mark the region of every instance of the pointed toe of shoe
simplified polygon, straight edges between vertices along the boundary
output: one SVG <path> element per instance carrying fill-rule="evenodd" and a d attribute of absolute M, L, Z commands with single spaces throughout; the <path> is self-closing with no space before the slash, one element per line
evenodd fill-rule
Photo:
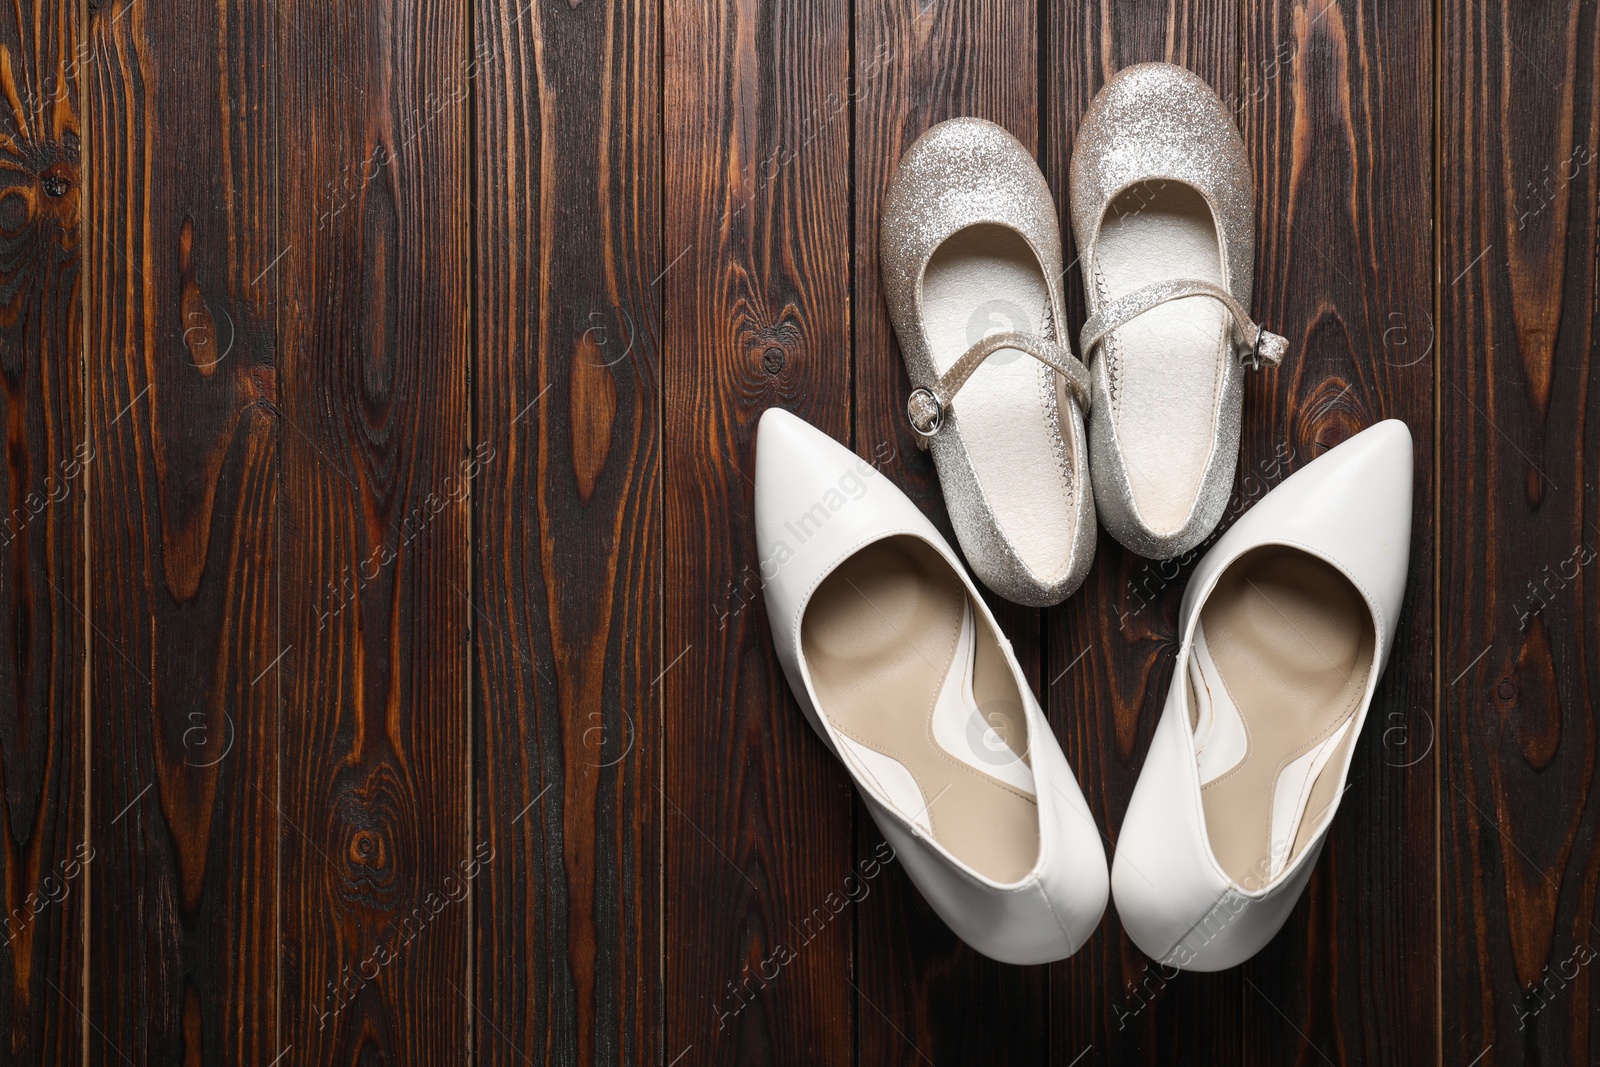
<path fill-rule="evenodd" d="M 782 478 L 797 461 L 808 452 L 815 450 L 825 436 L 803 420 L 781 408 L 773 407 L 764 411 L 757 424 L 756 447 L 756 481 L 758 494 Z"/>
<path fill-rule="evenodd" d="M 817 538 L 825 530 L 841 526 L 834 520 L 845 515 L 847 528 L 858 529 L 863 522 L 880 521 L 891 523 L 903 517 L 899 505 L 904 499 L 880 476 L 872 464 L 800 418 L 780 408 L 768 408 L 758 423 L 756 440 L 755 511 L 757 543 L 763 560 L 783 549 L 795 554 L 804 545 L 818 545 Z M 835 538 L 822 538 L 822 546 Z"/>
<path fill-rule="evenodd" d="M 1322 517 L 1332 518 L 1358 511 L 1364 523 L 1409 529 L 1413 481 L 1413 441 L 1408 427 L 1399 420 L 1389 419 L 1365 429 L 1327 452 L 1295 475 L 1297 506 L 1310 509 Z"/>
<path fill-rule="evenodd" d="M 782 408 L 770 407 L 763 412 L 757 424 L 757 438 L 758 460 L 762 454 L 781 444 L 814 436 L 826 436 L 802 419 Z"/>
<path fill-rule="evenodd" d="M 1403 450 L 1409 456 L 1413 449 L 1413 439 L 1408 427 L 1402 420 L 1390 418 L 1379 422 L 1356 436 L 1370 437 L 1375 447 L 1383 447 L 1392 450 Z"/>
<path fill-rule="evenodd" d="M 1290 475 L 1243 516 L 1202 559 L 1185 594 L 1186 601 L 1241 552 L 1259 544 L 1286 544 L 1300 547 L 1334 564 L 1354 582 L 1374 611 L 1385 653 L 1392 643 L 1405 588 L 1409 556 L 1413 485 L 1413 442 L 1407 426 L 1398 420 L 1386 420 L 1358 433 Z"/>
<path fill-rule="evenodd" d="M 797 502 L 819 497 L 831 471 L 843 464 L 839 445 L 803 420 L 779 408 L 769 408 L 761 415 L 756 434 L 755 521 L 756 538 L 760 559 L 766 560 L 781 547 L 794 548 L 786 545 L 785 529 Z"/>
<path fill-rule="evenodd" d="M 798 417 L 783 409 L 774 407 L 763 412 L 757 425 L 756 446 L 756 483 L 758 508 L 765 497 L 768 501 L 780 486 L 788 487 L 795 478 L 806 478 L 819 471 L 825 461 L 843 448 L 837 442 Z"/>
<path fill-rule="evenodd" d="M 755 528 L 760 576 L 775 634 L 785 633 L 784 645 L 798 639 L 793 631 L 809 590 L 846 556 L 875 539 L 908 532 L 942 546 L 944 541 L 921 513 L 873 464 L 798 417 L 778 408 L 769 408 L 759 420 L 756 439 Z"/>
<path fill-rule="evenodd" d="M 1411 433 L 1405 423 L 1395 418 L 1378 423 L 1358 433 L 1329 454 L 1329 459 L 1336 459 L 1344 471 L 1341 489 L 1349 500 L 1358 502 L 1376 518 L 1385 519 L 1390 526 L 1409 528 L 1414 472 L 1414 447 Z"/>

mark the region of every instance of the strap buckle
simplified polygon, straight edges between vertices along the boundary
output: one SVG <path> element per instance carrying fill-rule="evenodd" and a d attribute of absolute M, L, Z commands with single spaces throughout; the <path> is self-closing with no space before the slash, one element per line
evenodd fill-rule
<path fill-rule="evenodd" d="M 983 362 L 1001 350 L 1014 349 L 1033 358 L 1064 377 L 1069 394 L 1083 412 L 1087 412 L 1091 401 L 1090 378 L 1082 363 L 1051 340 L 1035 335 L 1012 331 L 989 335 L 972 345 L 931 387 L 918 387 L 908 395 L 907 416 L 913 430 L 919 437 L 918 446 L 926 450 L 928 441 L 938 433 L 944 424 L 946 411 L 955 396 Z"/>
<path fill-rule="evenodd" d="M 907 404 L 907 416 L 912 429 L 920 437 L 919 446 L 926 448 L 926 443 L 939 432 L 943 425 L 945 412 L 944 405 L 933 391 L 924 387 L 919 387 L 909 394 Z"/>
<path fill-rule="evenodd" d="M 1247 353 L 1242 353 L 1241 360 L 1251 371 L 1259 371 L 1264 364 L 1261 352 L 1261 344 L 1264 328 L 1258 323 L 1253 341 Z"/>
<path fill-rule="evenodd" d="M 1254 338 L 1248 349 L 1241 349 L 1239 355 L 1242 364 L 1253 371 L 1259 371 L 1263 368 L 1280 366 L 1287 350 L 1288 342 L 1285 337 L 1265 330 L 1263 326 L 1257 325 Z"/>

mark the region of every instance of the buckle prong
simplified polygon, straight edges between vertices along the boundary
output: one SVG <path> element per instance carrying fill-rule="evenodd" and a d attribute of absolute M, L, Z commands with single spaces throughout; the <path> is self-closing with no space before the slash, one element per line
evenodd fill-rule
<path fill-rule="evenodd" d="M 930 439 L 937 434 L 942 427 L 945 414 L 944 406 L 933 391 L 924 387 L 919 387 L 909 394 L 907 404 L 907 416 L 913 431 L 925 440 Z M 918 406 L 924 408 L 923 416 L 919 421 Z M 926 409 L 931 408 L 931 415 Z"/>
<path fill-rule="evenodd" d="M 1249 351 L 1247 365 L 1251 371 L 1259 371 L 1263 364 L 1260 353 L 1260 348 L 1264 330 L 1263 326 L 1258 324 L 1255 337 Z"/>

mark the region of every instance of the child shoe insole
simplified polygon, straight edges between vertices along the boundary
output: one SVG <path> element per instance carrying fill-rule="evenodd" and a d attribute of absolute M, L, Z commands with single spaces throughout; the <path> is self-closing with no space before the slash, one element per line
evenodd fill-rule
<path fill-rule="evenodd" d="M 1115 433 L 1128 469 L 1133 498 L 1141 518 L 1155 534 L 1173 534 L 1183 527 L 1197 494 L 1210 456 L 1215 416 L 1230 336 L 1226 309 L 1212 297 L 1194 295 L 1159 305 L 1117 328 L 1101 342 L 1098 358 L 1108 358 Z M 1173 279 L 1201 279 L 1227 288 L 1220 245 L 1210 208 L 1197 189 L 1175 181 L 1155 180 L 1134 185 L 1111 200 L 1101 225 L 1092 272 L 1098 306 L 1157 282 Z"/>
<path fill-rule="evenodd" d="M 1038 856 L 1039 831 L 1023 704 L 1004 654 L 988 624 L 971 608 L 965 588 L 946 560 L 919 539 L 902 536 L 879 541 L 851 557 L 823 581 L 808 604 L 801 626 L 801 645 L 821 713 L 843 739 L 841 755 L 905 817 L 973 869 L 998 883 L 1016 883 L 1032 869 Z"/>
<path fill-rule="evenodd" d="M 1003 350 L 990 356 L 958 393 L 952 404 L 969 460 L 1002 532 L 1034 575 L 1046 582 L 1062 574 L 1069 565 L 1075 530 L 1071 465 L 1064 462 L 1047 407 L 1049 395 L 1058 388 L 1056 372 L 1018 350 Z M 1056 328 L 1048 288 L 1037 258 L 1023 236 L 1007 227 L 986 224 L 965 228 L 948 237 L 928 260 L 922 283 L 923 322 L 934 366 L 941 375 L 973 345 L 992 333 L 1016 331 L 1056 339 Z M 1057 393 L 1063 420 L 1071 401 L 1062 386 Z"/>
<path fill-rule="evenodd" d="M 1271 883 L 1300 853 L 1321 826 L 1336 798 L 1345 753 L 1354 740 L 1354 718 L 1370 677 L 1376 638 L 1369 610 L 1350 581 L 1325 562 L 1295 549 L 1277 546 L 1254 549 L 1229 566 L 1202 608 L 1188 672 L 1207 833 L 1219 865 L 1238 884 L 1253 891 Z"/>

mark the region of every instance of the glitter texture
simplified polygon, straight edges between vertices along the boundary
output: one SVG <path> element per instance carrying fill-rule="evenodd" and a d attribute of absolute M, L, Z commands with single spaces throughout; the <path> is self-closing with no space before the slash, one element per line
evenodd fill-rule
<path fill-rule="evenodd" d="M 928 261 L 945 239 L 968 227 L 987 223 L 1016 230 L 1032 249 L 1042 269 L 1050 300 L 1045 330 L 1063 321 L 1061 233 L 1047 184 L 1029 152 L 1001 127 L 983 120 L 962 117 L 933 126 L 906 151 L 886 193 L 881 216 L 880 259 L 885 296 L 913 388 L 936 392 L 939 378 L 921 318 L 921 284 Z M 957 408 L 946 412 L 942 428 L 928 440 L 954 530 L 971 568 L 986 585 L 1009 600 L 1032 606 L 1056 605 L 1079 587 L 1092 564 L 1096 521 L 1093 497 L 1089 489 L 1089 455 L 1084 418 L 1057 372 L 1040 362 L 1040 416 L 1052 429 L 1059 479 L 1032 487 L 1039 493 L 1053 494 L 1070 527 L 1061 533 L 1072 549 L 1056 575 L 1035 575 L 999 525 L 962 442 Z M 1045 336 L 1059 352 L 1065 349 L 1064 339 Z M 912 412 L 932 410 L 924 403 Z"/>
<path fill-rule="evenodd" d="M 1098 284 L 1085 286 L 1090 322 L 1084 336 L 1099 335 L 1097 313 L 1109 328 L 1082 357 L 1089 361 L 1093 394 L 1089 432 L 1093 485 L 1101 521 L 1119 542 L 1141 555 L 1165 560 L 1194 548 L 1214 529 L 1227 504 L 1238 454 L 1242 400 L 1242 363 L 1221 351 L 1222 378 L 1207 462 L 1199 490 L 1184 525 L 1170 536 L 1155 535 L 1140 518 L 1117 437 L 1117 326 L 1144 302 L 1127 295 L 1108 304 L 1096 262 L 1097 239 L 1108 204 L 1125 190 L 1142 182 L 1169 180 L 1192 186 L 1211 206 L 1222 248 L 1234 322 L 1234 348 L 1247 363 L 1278 363 L 1288 346 L 1284 338 L 1258 330 L 1245 315 L 1251 296 L 1254 253 L 1253 182 L 1246 149 L 1222 102 L 1203 80 L 1177 65 L 1153 63 L 1126 68 L 1111 79 L 1094 99 L 1080 126 L 1071 161 L 1070 192 L 1072 223 L 1086 278 Z M 1181 295 L 1164 289 L 1147 297 Z"/>

